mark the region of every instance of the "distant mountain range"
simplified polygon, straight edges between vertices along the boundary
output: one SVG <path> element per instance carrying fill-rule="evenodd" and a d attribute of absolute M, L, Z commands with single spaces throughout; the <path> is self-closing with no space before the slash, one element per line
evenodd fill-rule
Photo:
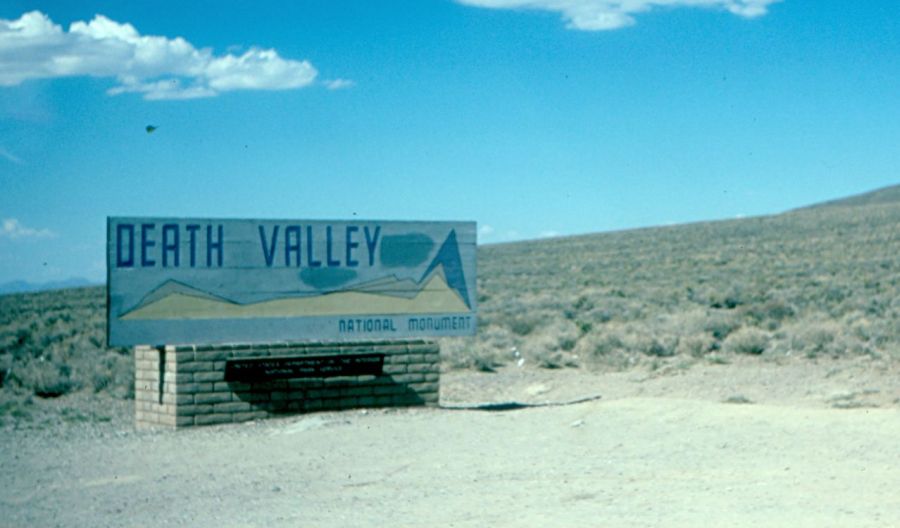
<path fill-rule="evenodd" d="M 93 286 L 99 286 L 103 283 L 93 282 L 83 278 L 70 278 L 65 280 L 34 283 L 21 280 L 12 281 L 0 284 L 0 294 L 8 294 L 32 292 Z"/>

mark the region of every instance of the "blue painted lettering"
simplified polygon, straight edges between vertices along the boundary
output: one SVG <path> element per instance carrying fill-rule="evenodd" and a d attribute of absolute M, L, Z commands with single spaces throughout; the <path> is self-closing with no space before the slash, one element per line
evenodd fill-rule
<path fill-rule="evenodd" d="M 190 259 L 190 267 L 195 267 L 196 263 L 196 243 L 197 237 L 196 235 L 199 230 L 201 226 L 196 224 L 189 224 L 184 227 L 189 232 Z"/>
<path fill-rule="evenodd" d="M 307 226 L 307 267 L 321 267 L 322 263 L 321 261 L 315 260 L 313 253 L 314 241 L 313 237 L 312 226 Z"/>
<path fill-rule="evenodd" d="M 328 267 L 339 267 L 341 263 L 337 260 L 333 259 L 332 255 L 333 253 L 333 241 L 332 226 L 328 225 L 326 228 L 326 261 Z"/>
<path fill-rule="evenodd" d="M 296 267 L 300 267 L 301 263 L 301 227 L 296 225 L 291 226 L 287 226 L 285 230 L 285 267 L 291 267 L 291 254 L 294 254 L 296 263 Z"/>
<path fill-rule="evenodd" d="M 179 267 L 180 263 L 179 225 L 175 224 L 164 224 L 162 228 L 162 259 L 163 267 L 169 267 L 169 257 L 171 253 L 174 268 Z"/>
<path fill-rule="evenodd" d="M 375 252 L 379 237 L 380 237 L 380 226 L 376 226 L 374 232 L 370 236 L 370 231 L 368 226 L 365 226 L 364 231 L 369 257 L 369 266 L 374 266 L 375 256 Z"/>
<path fill-rule="evenodd" d="M 278 235 L 279 227 L 278 225 L 274 226 L 270 245 L 267 245 L 264 226 L 261 225 L 258 227 L 259 231 L 261 244 L 265 261 L 267 267 L 272 267 L 274 260 L 275 251 Z"/>
<path fill-rule="evenodd" d="M 117 249 L 117 256 L 116 261 L 117 267 L 134 267 L 134 234 L 135 230 L 133 224 L 118 224 L 116 229 Z M 127 258 L 123 258 L 123 234 L 127 232 L 127 248 L 128 246 Z"/>
<path fill-rule="evenodd" d="M 141 267 L 150 267 L 155 265 L 155 261 L 151 259 L 148 253 L 148 249 L 156 245 L 154 240 L 150 240 L 149 236 L 155 228 L 155 224 L 150 224 L 146 223 L 141 225 Z"/>
<path fill-rule="evenodd" d="M 358 226 L 346 226 L 346 265 L 349 267 L 357 267 L 360 263 L 353 256 L 353 250 L 359 247 L 359 242 L 353 242 L 353 235 L 358 232 L 359 228 Z"/>
<path fill-rule="evenodd" d="M 219 224 L 217 227 L 218 241 L 213 241 L 213 226 L 208 224 L 207 229 L 206 245 L 207 253 L 207 267 L 212 267 L 212 255 L 214 251 L 217 253 L 217 263 L 218 267 L 222 267 L 223 263 L 223 246 L 224 240 L 223 225 Z"/>

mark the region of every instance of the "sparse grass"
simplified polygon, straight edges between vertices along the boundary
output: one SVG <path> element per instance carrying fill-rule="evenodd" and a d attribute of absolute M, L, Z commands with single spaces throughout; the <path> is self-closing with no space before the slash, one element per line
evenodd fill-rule
<path fill-rule="evenodd" d="M 865 206 L 811 208 L 774 216 L 488 246 L 479 248 L 479 316 L 482 330 L 470 349 L 490 354 L 492 365 L 515 362 L 518 357 L 497 351 L 517 347 L 528 362 L 549 368 L 566 366 L 565 353 L 576 359 L 570 365 L 616 370 L 651 363 L 656 358 L 695 358 L 725 364 L 736 354 L 809 358 L 865 355 L 894 360 L 900 359 L 900 240 L 900 203 L 877 201 Z M 489 334 L 504 330 L 507 341 L 499 348 Z"/>
<path fill-rule="evenodd" d="M 133 397 L 133 364 L 130 350 L 105 347 L 105 290 L 94 287 L 0 296 L 0 369 L 3 373 L 1 386 L 4 392 L 47 398 L 54 398 L 84 389 L 96 392 L 104 392 L 123 398 Z"/>

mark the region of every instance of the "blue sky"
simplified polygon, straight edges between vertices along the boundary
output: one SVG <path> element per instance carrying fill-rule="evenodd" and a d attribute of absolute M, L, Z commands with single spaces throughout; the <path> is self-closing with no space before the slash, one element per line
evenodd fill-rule
<path fill-rule="evenodd" d="M 897 1 L 777 0 L 537 0 L 232 2 L 6 2 L 0 8 L 0 280 L 48 281 L 75 276 L 103 280 L 106 216 L 182 216 L 247 218 L 477 220 L 485 243 L 765 214 L 898 183 L 900 161 L 900 5 Z"/>

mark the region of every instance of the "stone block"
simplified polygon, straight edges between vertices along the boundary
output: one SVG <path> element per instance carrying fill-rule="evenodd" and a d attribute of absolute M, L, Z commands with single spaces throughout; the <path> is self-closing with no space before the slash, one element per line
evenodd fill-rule
<path fill-rule="evenodd" d="M 199 350 L 194 353 L 194 357 L 195 361 L 213 361 L 224 360 L 228 359 L 229 355 L 231 354 L 231 350 L 212 349 L 214 350 L 205 350 L 201 351 Z"/>
<path fill-rule="evenodd" d="M 164 393 L 162 399 L 163 404 L 170 404 L 177 405 L 190 404 L 194 403 L 194 394 L 187 394 L 179 393 L 175 394 L 171 393 Z"/>
<path fill-rule="evenodd" d="M 398 374 L 403 374 L 407 372 L 407 364 L 385 364 L 383 367 L 383 373 L 391 375 Z"/>
<path fill-rule="evenodd" d="M 213 383 L 184 383 L 173 386 L 173 391 L 179 393 L 189 394 L 210 392 L 214 392 L 214 387 Z"/>
<path fill-rule="evenodd" d="M 246 412 L 251 410 L 252 408 L 251 404 L 247 402 L 235 401 L 231 402 L 223 403 L 217 403 L 213 405 L 213 413 L 225 413 Z"/>
<path fill-rule="evenodd" d="M 155 369 L 153 370 L 135 370 L 135 379 L 138 380 L 153 381 L 158 382 L 160 378 L 159 371 Z"/>
<path fill-rule="evenodd" d="M 232 416 L 233 422 L 243 422 L 267 418 L 269 415 L 266 411 L 260 410 L 256 410 L 254 411 L 235 413 Z"/>
<path fill-rule="evenodd" d="M 158 391 L 159 384 L 156 380 L 151 381 L 139 379 L 135 381 L 135 393 L 142 392 L 148 392 L 150 393 Z"/>
<path fill-rule="evenodd" d="M 438 367 L 436 364 L 422 363 L 416 363 L 407 365 L 407 373 L 430 373 L 436 371 Z"/>
<path fill-rule="evenodd" d="M 395 382 L 407 384 L 412 383 L 418 383 L 424 381 L 424 374 L 420 373 L 413 374 L 404 374 L 392 376 Z"/>
<path fill-rule="evenodd" d="M 166 426 L 173 427 L 181 427 L 195 424 L 194 423 L 195 417 L 193 416 L 169 415 L 165 415 L 160 417 L 159 423 Z"/>
<path fill-rule="evenodd" d="M 192 374 L 194 382 L 215 382 L 224 380 L 224 370 L 215 370 L 211 371 L 207 371 L 195 372 Z"/>
<path fill-rule="evenodd" d="M 165 372 L 164 381 L 170 383 L 189 383 L 193 381 L 193 374 L 188 372 Z"/>
<path fill-rule="evenodd" d="M 439 344 L 434 342 L 427 342 L 416 347 L 416 352 L 426 354 L 439 354 L 440 350 Z"/>
<path fill-rule="evenodd" d="M 208 403 L 220 403 L 232 401 L 232 392 L 211 392 L 209 393 L 200 393 L 194 394 L 194 402 L 199 404 Z"/>
<path fill-rule="evenodd" d="M 181 363 L 194 361 L 194 354 L 195 354 L 193 350 L 177 350 L 173 351 L 166 351 L 165 358 L 167 363 L 172 362 Z"/>
<path fill-rule="evenodd" d="M 270 393 L 266 392 L 258 392 L 249 391 L 245 392 L 234 392 L 236 398 L 241 401 L 253 402 L 257 402 L 266 401 L 270 400 Z"/>
<path fill-rule="evenodd" d="M 176 372 L 187 372 L 210 371 L 214 370 L 214 362 L 210 361 L 191 361 L 193 362 L 177 363 L 174 370 Z M 167 362 L 166 368 L 169 369 L 169 363 Z"/>
<path fill-rule="evenodd" d="M 154 372 L 158 373 L 159 366 L 157 361 L 145 360 L 135 360 L 135 367 L 136 371 L 143 371 Z"/>
<path fill-rule="evenodd" d="M 145 402 L 155 404 L 159 403 L 159 393 L 156 391 L 143 391 L 137 392 L 136 390 L 135 395 L 135 400 L 138 402 Z"/>
<path fill-rule="evenodd" d="M 320 380 L 314 379 L 289 379 L 288 382 L 288 387 L 292 389 L 302 389 L 306 390 L 323 386 L 323 384 Z"/>
<path fill-rule="evenodd" d="M 342 390 L 342 396 L 368 396 L 372 395 L 375 387 L 362 385 L 360 386 L 348 387 L 344 393 Z"/>
<path fill-rule="evenodd" d="M 316 399 L 312 400 L 304 400 L 303 405 L 304 410 L 310 411 L 314 411 L 321 410 L 323 406 L 322 400 Z"/>
<path fill-rule="evenodd" d="M 375 405 L 380 406 L 388 406 L 392 404 L 393 399 L 393 395 L 381 395 L 379 396 L 375 396 L 374 399 Z"/>
<path fill-rule="evenodd" d="M 356 397 L 343 397 L 338 400 L 340 408 L 349 408 L 357 406 L 359 399 Z"/>
<path fill-rule="evenodd" d="M 226 423 L 231 423 L 233 419 L 231 413 L 214 413 L 212 414 L 198 415 L 194 417 L 194 423 L 197 425 L 208 425 Z"/>
<path fill-rule="evenodd" d="M 383 345 L 374 347 L 374 350 L 368 350 L 371 352 L 385 354 L 387 360 L 387 357 L 391 357 L 395 355 L 402 354 L 407 354 L 409 349 L 406 344 L 395 344 L 393 345 Z"/>
<path fill-rule="evenodd" d="M 142 410 L 136 410 L 135 417 L 136 417 L 136 421 L 140 422 L 153 423 L 158 423 L 159 419 L 159 414 L 155 412 L 146 411 Z"/>
<path fill-rule="evenodd" d="M 423 399 L 418 395 L 406 393 L 407 394 L 397 395 L 393 396 L 392 400 L 392 404 L 400 406 L 419 405 L 424 403 Z"/>
<path fill-rule="evenodd" d="M 416 383 L 408 385 L 409 388 L 417 392 L 437 392 L 440 386 L 436 383 L 430 382 L 424 382 L 422 383 Z"/>
<path fill-rule="evenodd" d="M 373 395 L 390 395 L 399 394 L 405 391 L 404 387 L 394 384 L 390 385 L 386 385 L 373 387 Z"/>
<path fill-rule="evenodd" d="M 385 356 L 384 363 L 385 366 L 390 365 L 405 364 L 409 363 L 409 354 L 404 353 L 402 354 L 397 354 L 393 355 Z"/>

